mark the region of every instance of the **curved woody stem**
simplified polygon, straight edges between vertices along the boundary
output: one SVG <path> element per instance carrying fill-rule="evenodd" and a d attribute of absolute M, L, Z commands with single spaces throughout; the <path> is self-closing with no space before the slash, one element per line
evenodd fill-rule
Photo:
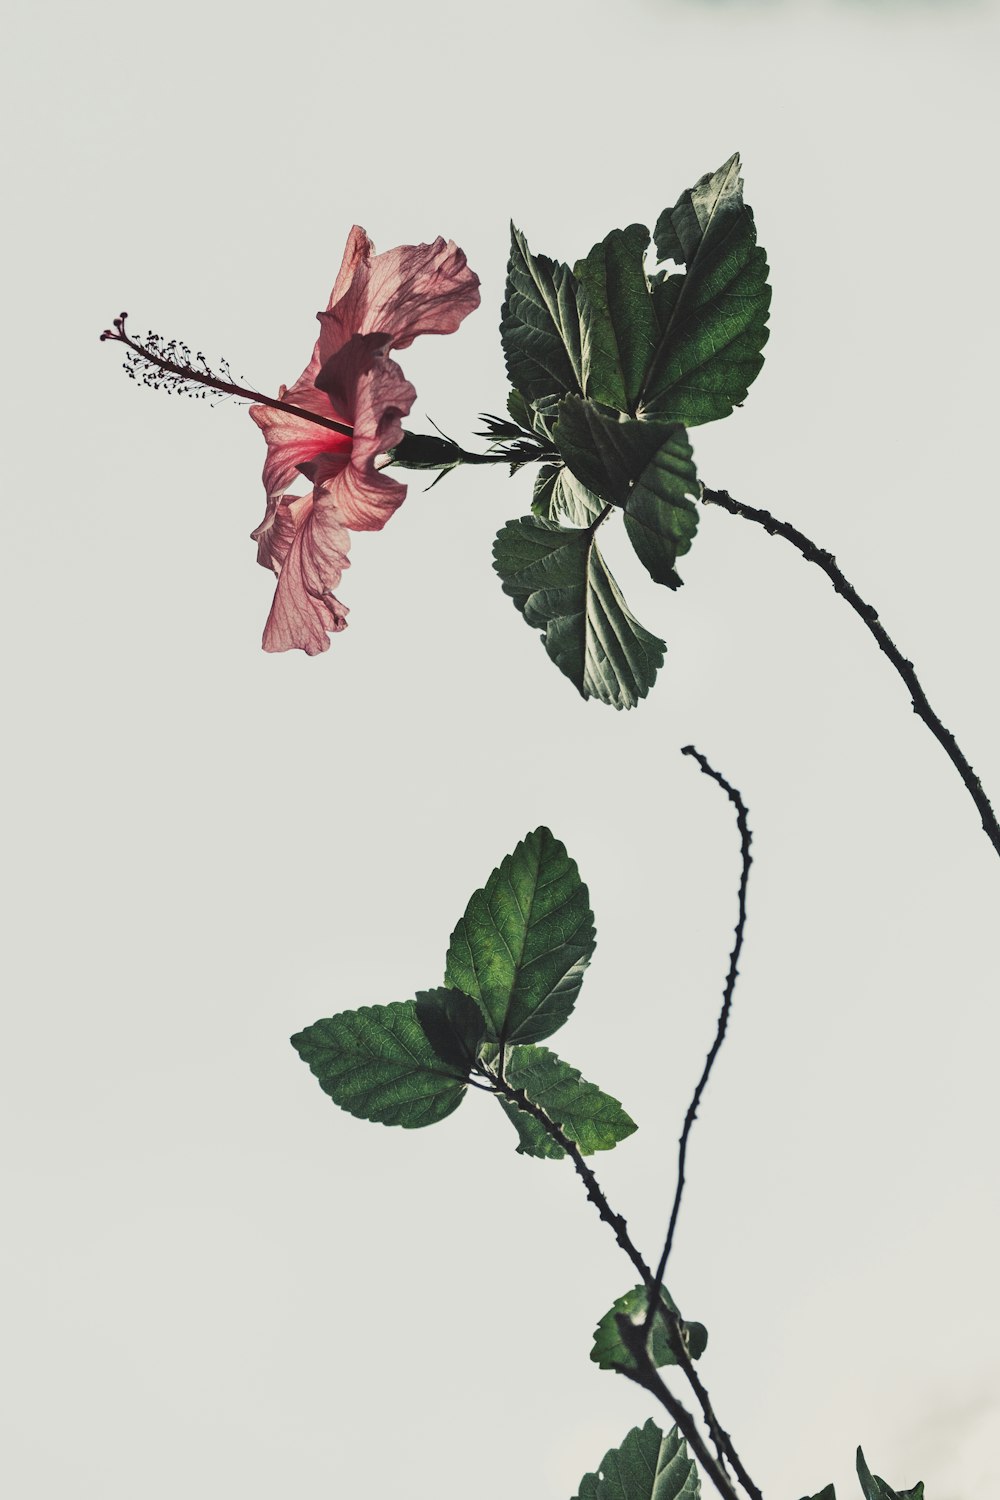
<path fill-rule="evenodd" d="M 659 1299 L 666 1267 L 672 1246 L 686 1179 L 685 1172 L 688 1141 L 709 1077 L 726 1035 L 743 943 L 746 919 L 746 899 L 751 862 L 750 847 L 752 839 L 748 823 L 747 809 L 740 792 L 723 777 L 693 745 L 687 745 L 680 752 L 695 759 L 703 772 L 717 783 L 727 794 L 737 811 L 737 823 L 741 839 L 741 873 L 738 896 L 738 914 L 732 950 L 715 1037 L 686 1114 L 679 1143 L 678 1178 L 664 1246 L 653 1280 L 648 1289 L 647 1312 L 640 1336 L 642 1345 L 646 1347 L 658 1306 L 665 1319 L 670 1319 L 670 1308 Z M 762 1500 L 761 1493 L 748 1474 L 728 1433 L 719 1425 L 687 1351 L 681 1319 L 675 1310 L 672 1316 L 674 1338 L 670 1343 L 693 1389 L 699 1396 L 717 1449 L 726 1454 L 746 1491 L 755 1500 Z"/>
<path fill-rule="evenodd" d="M 679 1143 L 677 1183 L 664 1246 L 654 1277 L 654 1296 L 659 1292 L 674 1239 L 686 1179 L 685 1172 L 688 1142 L 703 1094 L 726 1035 L 743 943 L 746 919 L 746 901 L 750 866 L 752 862 L 750 851 L 752 836 L 748 824 L 747 808 L 739 791 L 722 776 L 693 745 L 686 745 L 680 753 L 694 758 L 703 772 L 723 789 L 736 809 L 738 828 L 741 840 L 741 874 L 738 895 L 738 913 L 729 965 L 715 1037 L 686 1114 Z M 646 1328 L 647 1334 L 652 1321 L 654 1307 L 651 1301 Z"/>
<path fill-rule="evenodd" d="M 735 500 L 727 491 L 702 488 L 703 503 L 717 506 L 731 514 L 760 525 L 771 535 L 776 535 L 791 543 L 807 561 L 815 564 L 827 575 L 837 593 L 843 597 L 862 621 L 905 685 L 911 697 L 913 709 L 938 741 L 958 772 L 981 817 L 983 828 L 996 853 L 1000 856 L 1000 824 L 979 778 L 953 736 L 932 708 L 918 679 L 912 663 L 902 655 L 880 621 L 878 611 L 861 597 L 839 568 L 833 555 L 819 547 L 795 527 L 776 518 L 770 513 Z"/>
<path fill-rule="evenodd" d="M 687 1349 L 680 1315 L 663 1306 L 671 1347 L 680 1368 L 694 1391 L 716 1450 L 715 1457 L 710 1453 L 689 1411 L 666 1386 L 649 1360 L 645 1332 L 623 1319 L 623 1335 L 636 1357 L 636 1371 L 621 1371 L 651 1393 L 665 1407 L 724 1500 L 739 1500 L 727 1467 L 728 1460 L 751 1500 L 762 1500 L 761 1492 L 747 1473 L 728 1433 L 723 1429 L 713 1409 L 708 1392 L 700 1380 Z M 570 1159 L 601 1219 L 609 1225 L 618 1243 L 636 1269 L 646 1289 L 652 1292 L 653 1274 L 630 1237 L 624 1216 L 614 1213 L 591 1168 L 587 1165 L 578 1147 L 551 1118 L 520 1089 L 515 1088 L 499 1073 L 483 1068 L 495 1092 L 534 1117 Z"/>

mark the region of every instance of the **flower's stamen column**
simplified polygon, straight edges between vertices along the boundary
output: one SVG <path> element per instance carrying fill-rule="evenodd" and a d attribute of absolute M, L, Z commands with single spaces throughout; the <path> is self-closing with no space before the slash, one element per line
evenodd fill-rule
<path fill-rule="evenodd" d="M 100 340 L 122 342 L 129 351 L 125 368 L 131 379 L 137 379 L 136 371 L 146 365 L 153 368 L 143 370 L 142 381 L 154 387 L 180 391 L 192 385 L 208 389 L 283 411 L 347 437 L 353 437 L 352 426 L 301 408 L 293 404 L 244 387 L 213 372 L 200 351 L 195 357 L 195 363 L 191 363 L 191 350 L 173 340 L 164 346 L 158 334 L 150 334 L 144 343 L 133 339 L 125 330 L 127 314 L 123 312 L 113 320 L 113 328 L 103 330 Z M 185 393 L 192 395 L 205 395 L 205 390 L 189 390 Z M 228 378 L 231 373 L 225 363 L 225 373 Z"/>

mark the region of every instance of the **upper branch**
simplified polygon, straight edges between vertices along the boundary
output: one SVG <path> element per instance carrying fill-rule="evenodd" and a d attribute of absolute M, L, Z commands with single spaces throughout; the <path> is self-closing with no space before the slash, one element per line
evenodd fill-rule
<path fill-rule="evenodd" d="M 777 519 L 766 510 L 758 509 L 735 500 L 725 491 L 703 489 L 702 498 L 705 503 L 716 505 L 732 514 L 759 524 L 770 534 L 780 536 L 791 543 L 808 561 L 817 565 L 830 579 L 837 593 L 844 598 L 863 622 L 908 689 L 914 710 L 941 745 L 957 770 L 981 817 L 983 827 L 995 851 L 1000 855 L 1000 824 L 979 779 L 951 733 L 931 707 L 911 662 L 904 657 L 881 624 L 877 610 L 861 598 L 839 568 L 833 555 L 821 549 L 802 533 L 788 523 Z"/>

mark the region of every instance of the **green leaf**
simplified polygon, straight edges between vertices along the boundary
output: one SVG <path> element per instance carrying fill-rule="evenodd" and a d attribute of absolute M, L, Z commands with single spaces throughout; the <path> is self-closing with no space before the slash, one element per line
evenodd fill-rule
<path fill-rule="evenodd" d="M 512 388 L 508 395 L 507 410 L 514 423 L 527 431 L 532 431 L 532 408 L 518 390 Z"/>
<path fill-rule="evenodd" d="M 587 888 L 580 878 L 577 866 L 548 828 L 541 827 L 528 834 L 491 874 L 484 888 L 475 892 L 451 937 L 447 958 L 445 982 L 474 998 L 486 1018 L 492 1040 L 511 1042 L 540 1040 L 554 1033 L 571 1014 L 596 941 Z"/>
<path fill-rule="evenodd" d="M 567 266 L 541 255 L 533 256 L 522 233 L 512 225 L 505 299 L 501 311 L 501 336 L 510 383 L 529 401 L 550 394 L 582 390 L 581 339 L 576 280 Z"/>
<path fill-rule="evenodd" d="M 460 1071 L 441 1060 L 418 1020 L 418 1006 L 429 998 L 420 994 L 415 1001 L 365 1007 L 318 1021 L 290 1039 L 293 1046 L 334 1101 L 352 1115 L 388 1125 L 416 1128 L 440 1121 L 458 1107 L 466 1090 L 467 1070 Z"/>
<path fill-rule="evenodd" d="M 559 1160 L 567 1154 L 535 1115 L 499 1094 L 494 1094 L 497 1101 L 517 1132 L 519 1139 L 516 1153 L 544 1159 Z M 480 1059 L 490 1070 L 495 1072 L 500 1050 L 498 1044 L 487 1042 L 480 1049 Z"/>
<path fill-rule="evenodd" d="M 683 583 L 673 566 L 678 558 L 689 550 L 700 520 L 693 496 L 699 490 L 690 446 L 683 427 L 677 426 L 671 436 L 667 437 L 636 482 L 626 503 L 624 521 L 626 531 L 637 555 L 655 582 L 675 589 Z"/>
<path fill-rule="evenodd" d="M 467 995 L 455 989 L 440 988 L 419 994 L 416 1001 L 416 1016 L 425 1036 L 440 1061 L 467 1077 L 477 1057 L 486 1029 L 485 1018 L 476 1003 Z"/>
<path fill-rule="evenodd" d="M 698 493 L 697 475 L 685 429 L 678 423 L 615 418 L 607 414 L 590 402 L 571 396 L 561 401 L 553 438 L 575 478 L 609 503 L 624 506 L 626 529 L 636 553 L 655 581 L 676 589 L 682 582 L 673 568 L 678 556 L 688 552 L 698 524 L 698 513 L 694 498 Z"/>
<path fill-rule="evenodd" d="M 564 398 L 561 393 L 554 393 L 537 398 L 531 405 L 531 426 L 536 435 L 551 443 L 553 426 L 558 416 L 560 403 Z"/>
<path fill-rule="evenodd" d="M 618 418 L 603 411 L 591 401 L 570 395 L 559 403 L 553 438 L 569 469 L 582 483 L 608 503 L 624 507 L 632 486 L 667 440 L 683 434 L 683 428 L 675 423 Z"/>
<path fill-rule="evenodd" d="M 590 1357 L 600 1368 L 628 1372 L 637 1369 L 635 1357 L 624 1341 L 618 1325 L 618 1317 L 625 1317 L 638 1329 L 644 1324 L 649 1304 L 647 1290 L 640 1284 L 618 1299 L 600 1321 L 595 1331 L 593 1348 Z M 671 1345 L 667 1319 L 662 1310 L 654 1318 L 648 1343 L 649 1354 L 656 1367 L 678 1363 Z M 686 1336 L 688 1356 L 694 1360 L 699 1359 L 707 1346 L 708 1332 L 701 1323 L 684 1321 L 682 1326 Z M 677 1313 L 676 1305 L 664 1287 L 660 1290 L 661 1305 Z"/>
<path fill-rule="evenodd" d="M 578 298 L 581 332 L 581 353 L 585 395 L 619 411 L 634 414 L 648 364 L 658 341 L 659 331 L 643 260 L 649 243 L 649 231 L 644 225 L 634 224 L 623 230 L 614 230 L 573 268 L 580 287 Z"/>
<path fill-rule="evenodd" d="M 688 1455 L 686 1444 L 675 1425 L 665 1436 L 650 1418 L 643 1427 L 632 1429 L 619 1447 L 606 1453 L 597 1472 L 584 1475 L 575 1500 L 697 1500 L 700 1494 L 700 1481 L 695 1463 Z"/>
<path fill-rule="evenodd" d="M 811 1497 L 803 1497 L 803 1500 L 836 1500 L 834 1485 L 831 1483 L 815 1496 Z"/>
<path fill-rule="evenodd" d="M 657 347 L 647 372 L 640 408 L 643 413 L 694 425 L 724 417 L 743 399 L 762 365 L 770 298 L 765 251 L 757 245 L 752 211 L 743 203 L 739 156 L 734 154 L 715 174 L 708 174 L 659 217 L 654 234 L 658 257 L 686 265 L 686 274 L 653 279 L 652 296 L 660 330 Z"/>
<path fill-rule="evenodd" d="M 648 692 L 664 659 L 665 643 L 640 625 L 630 611 L 595 542 L 595 528 L 568 530 L 551 521 L 531 516 L 509 522 L 498 534 L 494 546 L 494 565 L 508 594 L 529 625 L 543 632 L 543 643 L 549 656 L 582 694 L 618 708 L 633 708 Z"/>
<path fill-rule="evenodd" d="M 534 514 L 556 523 L 564 522 L 573 527 L 588 527 L 603 509 L 602 501 L 577 480 L 564 464 L 546 464 L 539 469 L 534 488 L 532 510 Z"/>
<path fill-rule="evenodd" d="M 922 1481 L 909 1490 L 897 1491 L 881 1478 L 872 1474 L 868 1468 L 862 1449 L 858 1446 L 856 1463 L 858 1476 L 866 1500 L 923 1500 L 924 1488 Z"/>
<path fill-rule="evenodd" d="M 512 1102 L 498 1095 L 498 1101 L 517 1132 L 519 1139 L 519 1143 L 516 1149 L 517 1153 L 543 1159 L 557 1160 L 563 1158 L 566 1154 L 562 1146 L 550 1136 L 538 1119 Z"/>
<path fill-rule="evenodd" d="M 540 1107 L 568 1138 L 575 1142 L 583 1155 L 610 1149 L 638 1128 L 618 1101 L 582 1078 L 581 1074 L 544 1046 L 516 1046 L 506 1055 L 505 1078 L 512 1087 L 522 1091 L 530 1102 Z"/>

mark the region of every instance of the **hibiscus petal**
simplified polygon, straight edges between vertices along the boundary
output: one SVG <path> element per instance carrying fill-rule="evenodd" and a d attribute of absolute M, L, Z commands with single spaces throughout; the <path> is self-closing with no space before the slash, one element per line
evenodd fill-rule
<path fill-rule="evenodd" d="M 289 413 L 264 405 L 252 405 L 248 412 L 264 434 L 268 449 L 263 475 L 266 495 L 280 494 L 296 479 L 302 465 L 324 454 L 346 454 L 350 452 L 350 439 Z M 291 387 L 281 386 L 277 397 L 303 410 L 351 425 L 348 409 L 316 387 L 316 377 L 322 365 L 321 341 L 317 338 L 309 363 Z M 373 251 L 372 243 L 363 229 L 354 225 L 349 236 L 341 267 L 330 296 L 329 307 L 344 299 L 360 266 L 364 275 Z"/>
<path fill-rule="evenodd" d="M 263 480 L 266 496 L 279 495 L 304 472 L 303 466 L 324 455 L 344 465 L 351 450 L 351 438 L 309 421 L 266 405 L 254 405 L 249 408 L 250 415 L 262 431 L 267 443 L 267 452 L 263 472 Z M 296 403 L 312 410 L 319 406 L 321 416 L 333 415 L 330 398 L 317 391 L 313 382 L 311 389 L 311 405 L 307 405 L 300 395 Z M 290 391 L 287 399 L 293 399 Z"/>
<path fill-rule="evenodd" d="M 366 238 L 369 253 L 356 255 L 349 278 L 342 273 L 337 283 L 342 295 L 333 295 L 326 313 L 320 314 L 321 330 L 318 347 L 321 367 L 355 334 L 386 333 L 392 348 L 406 348 L 422 333 L 448 334 L 455 331 L 465 317 L 480 305 L 479 279 L 468 267 L 465 255 L 455 244 L 440 237 L 431 244 L 401 246 L 371 258 L 371 242 Z"/>
<path fill-rule="evenodd" d="M 468 266 L 465 254 L 452 242 L 439 237 L 431 244 L 398 247 L 375 257 L 371 264 L 367 290 L 367 306 L 359 329 L 363 332 L 385 331 L 392 334 L 392 346 L 397 349 L 406 348 L 421 334 L 449 334 L 456 330 L 464 318 L 480 305 L 479 279 Z"/>
<path fill-rule="evenodd" d="M 268 443 L 263 477 L 269 505 L 264 519 L 253 535 L 258 544 L 258 561 L 279 576 L 264 636 L 264 650 L 302 649 L 312 656 L 329 648 L 329 633 L 345 629 L 347 609 L 332 595 L 348 563 L 349 530 L 380 530 L 406 496 L 406 487 L 376 463 L 402 439 L 402 418 L 410 412 L 416 394 L 388 350 L 407 347 L 422 333 L 451 333 L 480 303 L 479 282 L 457 245 L 440 237 L 430 245 L 404 246 L 377 256 L 364 230 L 353 226 L 326 311 L 319 314 L 320 330 L 309 364 L 292 387 L 281 387 L 279 398 L 302 410 L 352 426 L 353 436 L 341 436 L 306 418 L 259 404 L 249 410 Z M 313 483 L 313 494 L 297 496 L 284 493 L 301 472 Z"/>
<path fill-rule="evenodd" d="M 327 307 L 332 307 L 342 296 L 353 280 L 356 270 L 361 263 L 368 264 L 374 253 L 374 245 L 364 229 L 354 224 L 349 234 L 342 262 Z"/>
<path fill-rule="evenodd" d="M 386 355 L 387 337 L 369 334 L 353 336 L 323 367 L 317 378 L 317 385 L 350 409 L 354 432 L 350 460 L 330 482 L 329 491 L 340 521 L 352 530 L 380 530 L 405 498 L 406 486 L 376 467 L 376 458 L 396 445 L 402 438 L 402 419 L 410 410 L 417 393 L 396 362 Z M 305 466 L 308 476 L 318 483 L 322 469 L 320 463 Z"/>
<path fill-rule="evenodd" d="M 329 649 L 329 633 L 346 629 L 348 609 L 332 594 L 349 562 L 350 534 L 340 523 L 328 493 L 317 488 L 312 495 L 279 499 L 269 504 L 267 516 L 252 536 L 258 543 L 258 560 L 279 574 L 275 594 L 262 639 L 263 650 L 272 652 L 300 649 L 313 656 Z"/>

